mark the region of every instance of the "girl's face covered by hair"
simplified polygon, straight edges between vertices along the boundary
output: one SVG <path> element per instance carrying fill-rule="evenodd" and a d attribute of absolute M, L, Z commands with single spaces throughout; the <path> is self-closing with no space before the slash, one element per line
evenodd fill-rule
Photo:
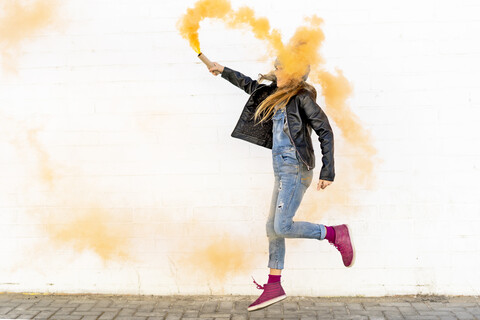
<path fill-rule="evenodd" d="M 288 84 L 288 79 L 285 74 L 284 75 L 283 69 L 280 65 L 276 65 L 275 68 L 274 74 L 275 74 L 277 81 L 277 87 L 282 87 Z"/>
<path fill-rule="evenodd" d="M 274 74 L 276 78 L 277 82 L 277 87 L 284 87 L 288 85 L 293 85 L 298 82 L 307 80 L 309 72 L 310 72 L 310 66 L 306 67 L 308 68 L 302 77 L 296 76 L 290 75 L 292 74 L 287 74 L 284 69 L 283 66 L 277 58 L 274 64 L 275 67 Z"/>

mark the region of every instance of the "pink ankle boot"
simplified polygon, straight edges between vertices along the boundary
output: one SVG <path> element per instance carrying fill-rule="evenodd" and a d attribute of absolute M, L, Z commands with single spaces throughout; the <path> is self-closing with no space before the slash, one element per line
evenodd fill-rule
<path fill-rule="evenodd" d="M 333 242 L 328 239 L 329 243 L 335 246 L 341 254 L 343 262 L 346 267 L 350 267 L 353 265 L 355 258 L 355 249 L 352 242 L 348 226 L 347 224 L 341 224 L 343 225 L 332 226 L 335 231 L 335 241 Z"/>
<path fill-rule="evenodd" d="M 249 306 L 247 310 L 250 311 L 257 310 L 263 308 L 280 301 L 287 297 L 281 285 L 281 281 L 269 283 L 264 284 L 264 286 L 260 286 L 253 278 L 253 281 L 257 286 L 258 289 L 262 289 L 264 290 L 260 297 L 256 300 Z"/>

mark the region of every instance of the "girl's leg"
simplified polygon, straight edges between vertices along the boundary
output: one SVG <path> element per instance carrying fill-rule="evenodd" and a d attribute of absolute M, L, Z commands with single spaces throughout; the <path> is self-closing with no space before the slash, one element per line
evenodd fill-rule
<path fill-rule="evenodd" d="M 293 218 L 300 204 L 307 189 L 311 184 L 313 176 L 313 170 L 308 171 L 305 165 L 301 163 L 295 167 L 289 166 L 287 162 L 284 167 L 286 172 L 280 173 L 280 182 L 278 198 L 275 210 L 274 225 L 274 230 L 277 236 L 288 238 L 309 238 L 323 240 L 326 234 L 326 229 L 325 225 L 302 221 L 293 221 Z"/>
<path fill-rule="evenodd" d="M 283 269 L 284 265 L 285 251 L 285 238 L 280 236 L 276 234 L 274 227 L 274 223 L 276 207 L 278 197 L 279 193 L 280 180 L 279 176 L 275 173 L 275 180 L 270 207 L 269 213 L 266 224 L 266 232 L 269 243 L 269 255 L 268 266 L 272 272 L 272 270 L 279 270 Z M 271 274 L 275 274 L 279 271 L 273 271 L 276 273 L 269 273 Z"/>

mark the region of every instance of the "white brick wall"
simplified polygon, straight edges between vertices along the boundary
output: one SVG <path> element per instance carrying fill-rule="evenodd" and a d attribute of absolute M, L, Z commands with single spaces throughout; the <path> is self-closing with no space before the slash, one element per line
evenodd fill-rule
<path fill-rule="evenodd" d="M 91 1 L 63 0 L 54 24 L 29 36 L 13 52 L 18 74 L 0 71 L 0 276 L 0 291 L 132 293 L 149 294 L 257 294 L 249 275 L 264 283 L 267 278 L 268 245 L 264 227 L 274 180 L 270 151 L 230 136 L 248 96 L 220 77 L 212 77 L 174 27 L 177 20 L 194 1 L 161 2 L 157 1 Z M 350 164 L 358 152 L 345 143 L 335 122 L 337 173 L 335 182 L 323 191 L 315 191 L 321 160 L 317 137 L 313 132 L 317 162 L 313 182 L 295 218 L 329 225 L 349 223 L 353 231 L 357 254 L 356 266 L 346 270 L 337 251 L 326 242 L 288 238 L 283 280 L 288 294 L 326 296 L 342 295 L 443 294 L 479 294 L 480 232 L 480 131 L 477 124 L 480 113 L 480 46 L 478 41 L 480 4 L 476 1 L 404 1 L 396 3 L 377 0 L 332 2 L 309 1 L 249 1 L 232 1 L 233 9 L 246 4 L 270 21 L 288 40 L 304 16 L 315 13 L 323 18 L 326 39 L 322 50 L 329 68 L 340 67 L 355 89 L 349 105 L 370 133 L 380 161 L 374 167 L 372 190 L 355 184 Z M 245 30 L 229 30 L 219 21 L 202 21 L 200 32 L 201 48 L 209 58 L 253 77 L 270 70 L 269 61 L 264 55 L 266 46 Z M 69 230 L 61 237 L 51 230 Z M 91 211 L 94 218 L 84 221 Z"/>

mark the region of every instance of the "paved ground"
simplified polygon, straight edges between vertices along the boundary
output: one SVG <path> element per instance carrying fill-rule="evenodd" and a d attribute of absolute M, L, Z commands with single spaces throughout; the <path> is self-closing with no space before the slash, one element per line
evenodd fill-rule
<path fill-rule="evenodd" d="M 375 298 L 367 297 L 355 297 L 319 298 L 290 296 L 282 301 L 263 309 L 251 312 L 246 311 L 247 306 L 258 297 L 254 296 L 139 296 L 123 295 L 119 296 L 105 295 L 38 295 L 3 293 L 0 296 L 0 319 L 79 319 L 98 320 L 111 319 L 152 320 L 156 319 L 167 320 L 218 320 L 273 319 L 277 320 L 286 319 L 312 320 L 329 319 L 366 319 L 370 320 L 389 319 L 417 319 L 421 320 L 440 319 L 480 319 L 480 297 L 470 296 L 399 296 Z"/>

